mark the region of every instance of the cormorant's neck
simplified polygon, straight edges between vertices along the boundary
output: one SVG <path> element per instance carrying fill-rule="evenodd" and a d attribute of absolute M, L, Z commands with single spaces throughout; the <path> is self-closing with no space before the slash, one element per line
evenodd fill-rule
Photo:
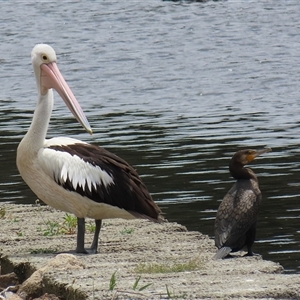
<path fill-rule="evenodd" d="M 254 172 L 249 168 L 243 167 L 245 166 L 241 164 L 233 161 L 231 161 L 229 165 L 229 169 L 232 176 L 233 177 L 236 179 L 253 179 L 257 181 L 257 178 Z"/>

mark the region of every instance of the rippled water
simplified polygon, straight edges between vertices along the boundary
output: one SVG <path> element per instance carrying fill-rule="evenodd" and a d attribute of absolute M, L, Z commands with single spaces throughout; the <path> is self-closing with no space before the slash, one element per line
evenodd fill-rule
<path fill-rule="evenodd" d="M 259 217 L 257 240 L 253 250 L 262 254 L 264 258 L 280 262 L 288 272 L 300 273 L 300 237 L 299 130 L 300 22 L 299 17 L 300 5 L 299 1 L 209 1 L 205 3 L 155 1 L 78 1 L 53 3 L 34 1 L 18 2 L 14 6 L 8 1 L 2 1 L 0 14 L 1 22 L 0 65 L 1 165 L 0 176 L 1 202 L 34 203 L 35 197 L 22 181 L 15 166 L 15 152 L 17 145 L 29 126 L 36 101 L 36 89 L 30 59 L 30 51 L 36 43 L 45 42 L 51 44 L 57 51 L 60 69 L 86 113 L 95 134 L 90 137 L 75 121 L 57 95 L 48 136 L 68 135 L 101 145 L 114 152 L 135 166 L 168 219 L 185 225 L 192 230 L 198 230 L 213 237 L 214 218 L 220 201 L 233 183 L 228 171 L 228 162 L 234 152 L 243 148 L 273 147 L 273 151 L 258 159 L 252 166 L 258 175 L 263 196 L 263 202 Z"/>

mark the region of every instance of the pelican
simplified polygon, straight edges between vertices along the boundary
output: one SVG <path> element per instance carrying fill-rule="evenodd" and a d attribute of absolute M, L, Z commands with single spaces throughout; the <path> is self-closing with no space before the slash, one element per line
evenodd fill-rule
<path fill-rule="evenodd" d="M 23 179 L 39 199 L 58 210 L 74 214 L 77 218 L 77 244 L 76 253 L 92 254 L 97 253 L 99 235 L 101 227 L 102 219 L 113 218 L 133 219 L 138 218 L 146 219 L 160 223 L 163 219 L 159 208 L 152 199 L 146 187 L 135 170 L 124 160 L 102 148 L 73 138 L 61 137 L 46 139 L 46 136 L 54 102 L 53 95 L 53 89 L 55 89 L 79 123 L 92 135 L 92 130 L 84 113 L 71 90 L 65 81 L 57 66 L 57 60 L 55 51 L 51 46 L 44 44 L 37 44 L 31 52 L 31 58 L 37 85 L 38 95 L 37 104 L 29 130 L 21 141 L 18 147 L 16 161 L 19 172 Z M 84 242 L 85 228 L 85 221 L 87 217 L 95 220 L 95 231 L 93 240 L 90 248 L 85 248 Z"/>

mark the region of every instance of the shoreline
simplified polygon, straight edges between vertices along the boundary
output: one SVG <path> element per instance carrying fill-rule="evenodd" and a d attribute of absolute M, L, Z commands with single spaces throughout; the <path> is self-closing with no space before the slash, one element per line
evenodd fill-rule
<path fill-rule="evenodd" d="M 29 296 L 30 291 L 26 285 L 38 286 L 36 279 L 41 285 L 36 298 L 46 293 L 58 296 L 63 299 L 205 299 L 300 299 L 300 275 L 283 274 L 283 268 L 279 263 L 263 260 L 260 256 L 242 257 L 245 252 L 233 254 L 231 259 L 211 260 L 216 251 L 213 240 L 199 232 L 189 231 L 182 225 L 175 223 L 156 224 L 143 220 L 129 220 L 114 219 L 104 220 L 100 234 L 99 253 L 95 255 L 64 253 L 74 249 L 76 244 L 76 228 L 69 228 L 66 223 L 66 213 L 57 211 L 47 206 L 8 204 L 3 203 L 0 207 L 5 214 L 0 219 L 0 250 L 1 276 L 14 271 L 22 281 L 30 277 L 17 293 Z M 86 243 L 90 243 L 93 237 L 93 233 L 86 233 Z M 94 220 L 88 220 L 91 228 Z M 58 228 L 64 228 L 65 232 L 59 232 Z"/>

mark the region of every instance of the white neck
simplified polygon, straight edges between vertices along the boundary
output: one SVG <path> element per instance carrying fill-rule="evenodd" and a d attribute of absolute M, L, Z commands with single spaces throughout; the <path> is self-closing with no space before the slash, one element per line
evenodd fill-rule
<path fill-rule="evenodd" d="M 42 95 L 39 92 L 38 101 L 33 117 L 30 127 L 28 131 L 24 137 L 22 142 L 24 142 L 30 145 L 31 151 L 37 151 L 43 147 L 46 136 L 51 115 L 53 107 L 53 92 L 50 88 L 47 93 L 44 95 Z"/>

